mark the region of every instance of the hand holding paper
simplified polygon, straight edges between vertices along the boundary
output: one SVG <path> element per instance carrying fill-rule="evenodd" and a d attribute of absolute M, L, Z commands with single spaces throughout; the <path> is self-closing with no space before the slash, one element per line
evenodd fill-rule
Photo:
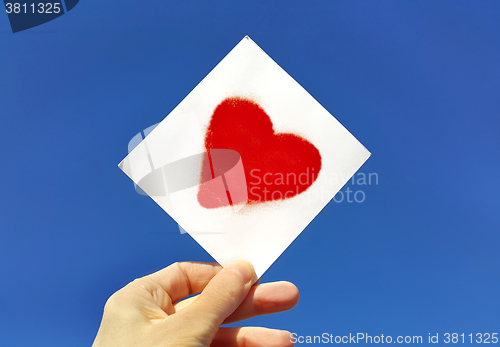
<path fill-rule="evenodd" d="M 294 307 L 298 300 L 298 291 L 293 284 L 286 282 L 278 282 L 252 286 L 255 276 L 253 266 L 246 261 L 238 260 L 223 269 L 217 264 L 197 263 L 176 263 L 158 272 L 134 281 L 113 295 L 106 304 L 105 312 L 93 347 L 128 347 L 229 346 L 291 346 L 290 333 L 285 331 L 254 327 L 238 328 L 218 328 L 221 324 L 234 322 L 260 315 L 283 311 Z M 188 296 L 200 292 L 198 296 L 180 301 Z"/>

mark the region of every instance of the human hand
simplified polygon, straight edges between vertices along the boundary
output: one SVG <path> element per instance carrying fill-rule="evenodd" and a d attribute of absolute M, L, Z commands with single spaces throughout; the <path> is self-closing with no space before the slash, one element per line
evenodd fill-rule
<path fill-rule="evenodd" d="M 92 347 L 118 347 L 223 346 L 292 346 L 289 332 L 258 327 L 230 328 L 219 328 L 221 324 L 231 323 L 256 316 L 284 311 L 292 308 L 297 304 L 299 296 L 297 288 L 289 282 L 276 282 L 251 286 L 256 276 L 253 267 L 248 261 L 236 260 L 223 269 L 219 264 L 189 262 L 177 263 L 150 275 L 135 280 L 111 296 L 106 303 L 100 328 Z M 198 296 L 185 298 L 201 292 Z"/>

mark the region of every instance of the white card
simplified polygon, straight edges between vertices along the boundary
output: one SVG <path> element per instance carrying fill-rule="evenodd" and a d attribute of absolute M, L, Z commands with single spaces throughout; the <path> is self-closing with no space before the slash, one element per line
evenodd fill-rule
<path fill-rule="evenodd" d="M 370 156 L 370 152 L 306 91 L 247 36 L 191 92 L 118 166 L 206 250 L 216 261 L 225 266 L 235 259 L 246 259 L 254 265 L 259 278 L 326 205 Z"/>

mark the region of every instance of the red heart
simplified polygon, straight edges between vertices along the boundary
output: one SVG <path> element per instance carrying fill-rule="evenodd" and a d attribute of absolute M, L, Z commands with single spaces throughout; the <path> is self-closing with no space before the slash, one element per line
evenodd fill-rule
<path fill-rule="evenodd" d="M 214 112 L 205 137 L 205 147 L 210 154 L 210 149 L 228 149 L 235 150 L 240 154 L 244 169 L 248 194 L 248 203 L 254 203 L 291 198 L 307 190 L 315 181 L 321 169 L 321 156 L 317 148 L 308 141 L 297 135 L 286 133 L 275 133 L 271 119 L 257 103 L 246 99 L 236 97 L 226 99 L 217 106 Z M 226 206 L 237 202 L 231 202 L 229 191 L 227 199 L 220 199 L 202 183 L 198 193 L 198 201 L 203 207 L 212 208 Z M 210 172 L 209 163 L 204 161 L 202 176 L 206 176 L 206 172 Z"/>

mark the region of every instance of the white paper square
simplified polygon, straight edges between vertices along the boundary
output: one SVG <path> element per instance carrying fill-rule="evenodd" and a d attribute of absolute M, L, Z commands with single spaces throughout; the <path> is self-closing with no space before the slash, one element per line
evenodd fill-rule
<path fill-rule="evenodd" d="M 120 163 L 119 167 L 157 203 L 217 261 L 224 266 L 236 259 L 248 259 L 254 266 L 259 278 L 335 195 L 370 156 L 370 152 L 325 109 L 247 36 L 227 55 L 179 105 Z M 291 198 L 257 203 L 210 208 L 202 207 L 197 197 L 200 187 L 196 185 L 178 190 L 166 181 L 167 171 L 175 167 L 175 163 L 190 158 L 181 176 L 187 182 L 201 183 L 202 160 L 205 150 L 205 136 L 215 110 L 225 99 L 234 97 L 247 99 L 259 105 L 271 119 L 275 133 L 290 133 L 301 137 L 314 145 L 321 155 L 321 169 L 316 180 L 307 190 Z M 224 183 L 219 179 L 212 184 L 220 186 Z M 242 166 L 245 167 L 245 158 L 241 157 Z M 155 174 L 148 177 L 155 170 Z"/>

